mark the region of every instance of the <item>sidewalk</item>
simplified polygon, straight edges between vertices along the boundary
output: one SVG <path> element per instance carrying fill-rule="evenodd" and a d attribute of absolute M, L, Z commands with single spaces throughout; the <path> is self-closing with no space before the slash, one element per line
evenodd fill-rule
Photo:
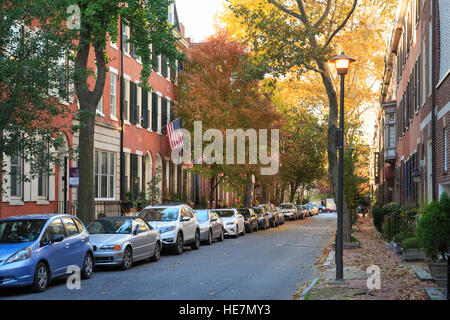
<path fill-rule="evenodd" d="M 320 266 L 319 271 L 319 281 L 306 296 L 305 299 L 312 300 L 429 300 L 424 290 L 425 287 L 437 287 L 432 281 L 422 281 L 414 274 L 414 269 L 418 267 L 423 268 L 426 264 L 423 262 L 406 262 L 401 260 L 401 256 L 386 248 L 386 243 L 378 232 L 374 228 L 371 216 L 367 215 L 365 218 L 359 217 L 357 226 L 354 226 L 354 231 L 353 235 L 362 243 L 360 248 L 344 250 L 344 275 L 345 283 L 336 284 L 332 282 L 335 278 L 335 265 L 334 261 L 327 267 Z M 376 265 L 380 267 L 381 271 L 381 290 L 368 290 L 366 268 L 372 265 Z"/>

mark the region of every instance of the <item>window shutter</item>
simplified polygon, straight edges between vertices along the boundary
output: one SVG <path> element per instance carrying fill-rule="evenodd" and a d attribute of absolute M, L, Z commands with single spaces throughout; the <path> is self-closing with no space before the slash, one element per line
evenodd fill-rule
<path fill-rule="evenodd" d="M 164 135 L 166 131 L 167 119 L 167 102 L 166 98 L 162 98 L 162 102 L 161 111 L 162 112 L 161 119 L 161 128 L 163 128 L 162 132 Z"/>
<path fill-rule="evenodd" d="M 141 105 L 142 103 L 141 110 L 142 111 L 141 113 L 143 118 L 142 125 L 143 128 L 148 128 L 149 113 L 148 110 L 148 91 L 144 89 L 142 89 L 141 92 Z"/>
<path fill-rule="evenodd" d="M 167 58 L 163 55 L 161 55 L 161 74 L 165 77 L 169 76 L 168 75 L 168 71 Z"/>
<path fill-rule="evenodd" d="M 138 176 L 138 162 L 137 155 L 135 154 L 131 154 L 130 169 L 131 175 L 130 173 L 131 179 L 130 183 L 131 187 L 131 191 L 135 193 L 137 196 L 139 189 L 138 190 L 139 183 L 137 178 Z"/>
<path fill-rule="evenodd" d="M 138 115 L 137 108 L 137 86 L 135 83 L 131 82 L 130 83 L 130 122 L 135 125 L 137 124 L 137 113 Z"/>
<path fill-rule="evenodd" d="M 152 129 L 153 131 L 157 131 L 158 127 L 157 125 L 158 117 L 158 96 L 156 93 L 152 93 Z"/>

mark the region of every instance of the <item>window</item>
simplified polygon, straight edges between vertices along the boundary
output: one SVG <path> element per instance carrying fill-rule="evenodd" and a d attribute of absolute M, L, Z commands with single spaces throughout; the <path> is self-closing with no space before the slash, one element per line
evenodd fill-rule
<path fill-rule="evenodd" d="M 51 241 L 54 235 L 61 235 L 66 238 L 66 233 L 62 222 L 60 218 L 56 218 L 49 224 L 42 239 L 42 240 L 47 241 Z"/>
<path fill-rule="evenodd" d="M 130 92 L 130 81 L 126 80 L 124 80 L 125 87 L 124 90 L 124 119 L 127 121 L 131 120 L 130 119 L 130 111 L 129 113 L 130 106 L 129 102 Z"/>
<path fill-rule="evenodd" d="M 138 111 L 137 98 L 138 92 L 137 88 L 138 88 L 136 84 L 132 82 L 129 82 L 130 88 L 130 115 L 129 119 L 130 123 L 136 125 L 138 122 Z"/>
<path fill-rule="evenodd" d="M 116 87 L 117 81 L 117 77 L 115 74 L 111 73 L 110 76 L 110 112 L 111 116 L 117 117 L 117 85 Z"/>
<path fill-rule="evenodd" d="M 432 93 L 432 86 L 433 78 L 432 74 L 433 74 L 432 70 L 433 52 L 433 36 L 432 27 L 433 29 L 432 19 L 430 19 L 429 24 L 428 41 L 429 39 L 428 53 L 428 57 L 429 61 L 428 64 L 429 78 L 428 82 L 429 86 L 428 91 L 429 89 L 428 95 L 429 97 Z"/>
<path fill-rule="evenodd" d="M 124 160 L 125 174 L 125 185 L 124 187 L 126 192 L 128 192 L 130 190 L 130 186 L 129 182 L 130 172 L 129 170 L 130 166 L 129 167 L 130 159 L 130 154 L 126 153 L 128 154 L 123 155 L 125 156 Z"/>
<path fill-rule="evenodd" d="M 124 53 L 129 55 L 130 53 L 130 46 L 128 42 L 128 41 L 130 37 L 130 28 L 124 21 L 122 28 L 122 40 L 123 40 L 122 44 Z"/>
<path fill-rule="evenodd" d="M 151 127 L 153 131 L 157 131 L 158 129 L 158 108 L 159 102 L 158 104 L 159 97 L 156 93 L 152 92 L 152 125 Z"/>
<path fill-rule="evenodd" d="M 163 54 L 161 57 L 161 72 L 162 76 L 167 78 L 168 74 L 168 63 L 167 59 Z"/>
<path fill-rule="evenodd" d="M 130 157 L 130 174 L 131 172 L 130 178 L 130 182 L 131 190 L 136 196 L 139 192 L 139 184 L 138 165 L 138 156 L 135 154 L 131 154 Z"/>
<path fill-rule="evenodd" d="M 138 233 L 142 233 L 145 232 L 150 231 L 150 229 L 146 222 L 145 222 L 140 218 L 139 218 L 135 220 L 138 227 Z"/>
<path fill-rule="evenodd" d="M 22 196 L 22 185 L 23 165 L 23 161 L 21 155 L 18 155 L 11 157 L 11 161 L 10 182 L 10 196 L 13 197 L 21 198 Z"/>
<path fill-rule="evenodd" d="M 422 65 L 421 80 L 420 80 L 422 83 L 422 106 L 425 104 L 426 100 L 426 93 L 427 89 L 426 84 L 426 73 L 427 75 L 426 68 L 426 43 L 425 32 L 424 35 L 422 46 L 422 54 L 421 59 Z"/>
<path fill-rule="evenodd" d="M 445 127 L 443 132 L 444 138 L 444 171 L 447 171 L 448 169 L 448 151 L 447 134 L 447 130 Z"/>
<path fill-rule="evenodd" d="M 74 221 L 77 227 L 79 233 L 82 233 L 84 229 L 82 224 L 77 218 L 73 218 Z"/>
<path fill-rule="evenodd" d="M 97 151 L 95 151 L 94 167 L 95 167 L 94 177 L 95 181 L 95 198 L 106 199 L 115 199 L 114 191 L 115 161 L 115 155 L 112 153 Z"/>
<path fill-rule="evenodd" d="M 395 147 L 396 142 L 395 135 L 395 126 L 392 124 L 388 126 L 388 147 L 391 148 Z"/>
<path fill-rule="evenodd" d="M 62 217 L 62 220 L 67 231 L 69 237 L 73 235 L 75 235 L 79 233 L 76 225 L 72 219 L 73 218 L 67 217 Z"/>
<path fill-rule="evenodd" d="M 47 198 L 48 196 L 48 175 L 46 170 L 42 168 L 38 175 L 38 197 L 43 198 Z"/>
<path fill-rule="evenodd" d="M 97 105 L 96 109 L 97 115 L 103 115 L 103 95 L 102 95 Z"/>

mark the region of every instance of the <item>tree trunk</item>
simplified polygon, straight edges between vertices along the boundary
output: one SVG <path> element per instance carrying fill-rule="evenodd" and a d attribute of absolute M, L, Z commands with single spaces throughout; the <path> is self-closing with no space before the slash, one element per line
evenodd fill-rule
<path fill-rule="evenodd" d="M 295 195 L 298 188 L 298 187 L 297 183 L 291 183 L 290 197 L 290 201 L 291 203 L 295 203 Z"/>
<path fill-rule="evenodd" d="M 251 207 L 252 203 L 252 189 L 253 187 L 252 176 L 251 174 L 247 174 L 247 183 L 245 187 L 244 203 L 244 207 L 247 207 L 245 208 Z"/>
<path fill-rule="evenodd" d="M 328 161 L 328 170 L 331 182 L 331 184 L 335 200 L 337 200 L 338 184 L 338 164 L 336 144 L 336 132 L 338 116 L 338 104 L 337 95 L 333 83 L 330 71 L 327 64 L 316 58 L 317 67 L 322 71 L 321 75 L 324 86 L 326 90 L 329 102 L 329 112 L 328 135 L 327 147 Z M 343 242 L 349 242 L 351 237 L 351 230 L 348 229 L 348 223 L 346 223 L 346 219 L 348 219 L 348 211 L 345 196 L 344 194 L 343 209 L 343 217 L 344 221 L 343 232 Z"/>
<path fill-rule="evenodd" d="M 90 46 L 89 40 L 91 36 L 90 29 L 86 26 L 80 37 L 80 46 L 75 61 L 75 69 L 83 74 L 77 75 L 75 81 L 75 87 L 80 106 L 80 118 L 79 159 L 79 179 L 80 177 L 78 192 L 78 216 L 86 225 L 95 220 L 94 187 L 94 141 L 95 119 L 96 106 L 103 92 L 106 76 L 106 64 L 104 54 L 97 42 L 94 47 L 97 70 L 97 79 L 93 91 L 89 91 L 87 69 Z"/>
<path fill-rule="evenodd" d="M 214 199 L 215 191 L 214 193 L 215 187 L 215 177 L 211 177 L 213 178 L 210 178 L 210 186 L 209 203 L 210 201 L 209 207 L 210 209 L 214 209 L 214 207 L 213 202 L 214 204 Z"/>

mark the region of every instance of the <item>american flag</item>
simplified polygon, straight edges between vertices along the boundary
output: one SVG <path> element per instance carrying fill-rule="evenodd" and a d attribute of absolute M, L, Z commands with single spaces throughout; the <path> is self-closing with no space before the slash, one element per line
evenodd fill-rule
<path fill-rule="evenodd" d="M 172 122 L 167 125 L 167 132 L 170 145 L 170 146 L 172 150 L 183 147 L 183 136 L 181 128 L 181 118 L 178 118 Z"/>

